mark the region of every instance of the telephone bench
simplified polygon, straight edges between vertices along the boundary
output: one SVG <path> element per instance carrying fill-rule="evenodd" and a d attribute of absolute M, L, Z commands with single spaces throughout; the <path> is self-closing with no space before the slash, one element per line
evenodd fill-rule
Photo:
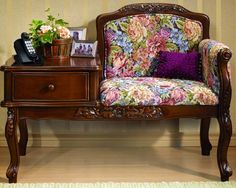
<path fill-rule="evenodd" d="M 99 15 L 96 21 L 97 25 L 98 57 L 93 59 L 85 58 L 71 58 L 67 61 L 46 60 L 42 66 L 20 66 L 11 58 L 0 68 L 4 73 L 4 99 L 0 106 L 8 108 L 5 133 L 10 153 L 11 160 L 6 174 L 10 182 L 17 182 L 17 175 L 19 167 L 20 155 L 25 155 L 28 136 L 26 119 L 46 119 L 91 120 L 157 120 L 179 118 L 201 118 L 200 131 L 200 141 L 202 155 L 209 155 L 212 148 L 208 135 L 211 118 L 217 118 L 220 127 L 219 140 L 217 148 L 217 159 L 221 180 L 226 182 L 232 174 L 227 158 L 227 153 L 232 133 L 232 125 L 230 117 L 231 85 L 230 80 L 230 73 L 228 63 L 232 55 L 230 49 L 222 43 L 209 39 L 209 20 L 208 15 L 192 12 L 178 5 L 172 4 L 145 3 L 128 5 L 114 12 Z M 17 126 L 19 127 L 20 139 L 17 139 Z"/>

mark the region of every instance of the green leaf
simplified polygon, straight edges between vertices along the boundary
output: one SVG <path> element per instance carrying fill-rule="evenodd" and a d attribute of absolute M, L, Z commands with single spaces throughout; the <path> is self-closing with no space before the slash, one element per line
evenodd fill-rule
<path fill-rule="evenodd" d="M 197 44 L 195 43 L 191 40 L 187 42 L 189 43 L 188 44 L 190 49 L 195 48 L 193 47 Z"/>
<path fill-rule="evenodd" d="M 30 24 L 31 28 L 36 30 L 37 29 L 42 25 L 45 23 L 41 20 L 32 20 L 32 23 Z"/>
<path fill-rule="evenodd" d="M 107 26 L 108 29 L 113 29 L 111 30 L 117 31 L 118 29 L 116 25 L 114 24 L 116 23 L 109 23 Z"/>
<path fill-rule="evenodd" d="M 52 39 L 53 40 L 50 33 L 45 33 L 40 39 L 43 44 L 50 43 L 52 43 Z"/>
<path fill-rule="evenodd" d="M 178 20 L 175 21 L 176 24 L 178 28 L 182 29 L 184 24 L 184 21 L 178 19 Z"/>
<path fill-rule="evenodd" d="M 169 19 L 165 17 L 161 19 L 160 23 L 162 26 L 166 26 L 170 28 L 173 28 L 174 27 L 173 24 L 170 19 Z"/>
<path fill-rule="evenodd" d="M 148 47 L 146 45 L 146 40 L 144 40 L 139 43 L 140 45 L 140 47 L 144 48 Z"/>
<path fill-rule="evenodd" d="M 110 51 L 110 55 L 109 53 L 108 60 L 108 61 L 110 65 L 113 59 L 114 55 L 115 54 L 121 52 L 123 52 L 122 48 L 118 46 L 111 46 L 110 49 L 111 47 Z"/>
<path fill-rule="evenodd" d="M 176 44 L 170 43 L 166 43 L 166 48 L 171 51 L 175 51 L 179 49 L 178 48 Z"/>
<path fill-rule="evenodd" d="M 57 25 L 64 26 L 69 24 L 62 19 L 57 19 L 59 20 L 55 20 L 55 24 Z"/>
<path fill-rule="evenodd" d="M 140 43 L 136 42 L 133 43 L 133 48 L 132 46 L 133 50 L 139 49 L 137 48 L 140 48 Z"/>
<path fill-rule="evenodd" d="M 168 99 L 169 98 L 169 94 L 168 93 L 164 93 L 162 94 L 161 95 L 161 99 Z"/>
<path fill-rule="evenodd" d="M 127 32 L 128 24 L 124 22 L 123 22 L 121 23 L 120 24 L 121 30 L 125 32 Z"/>
<path fill-rule="evenodd" d="M 122 48 L 119 46 L 111 46 L 111 52 L 114 53 L 122 52 Z"/>
<path fill-rule="evenodd" d="M 141 66 L 137 66 L 132 69 L 136 72 L 141 72 L 142 70 Z"/>
<path fill-rule="evenodd" d="M 53 22 L 55 19 L 56 18 L 51 15 L 49 15 L 47 16 L 49 21 Z"/>

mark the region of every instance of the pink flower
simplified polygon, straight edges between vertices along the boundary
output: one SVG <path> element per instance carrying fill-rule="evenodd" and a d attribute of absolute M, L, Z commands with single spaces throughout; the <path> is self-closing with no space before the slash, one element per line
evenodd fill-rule
<path fill-rule="evenodd" d="M 209 68 L 208 53 L 208 48 L 207 47 L 209 46 L 204 46 L 203 51 L 204 55 L 203 53 L 203 61 L 202 59 L 203 69 L 204 79 L 208 79 L 207 78 L 209 74 Z"/>
<path fill-rule="evenodd" d="M 120 72 L 120 76 L 123 77 L 133 77 L 134 75 L 134 73 L 132 69 L 130 68 L 124 67 Z"/>
<path fill-rule="evenodd" d="M 151 62 L 149 61 L 143 61 L 141 65 L 141 68 L 144 70 L 148 70 L 150 68 L 151 64 Z"/>
<path fill-rule="evenodd" d="M 186 97 L 186 92 L 185 92 L 181 89 L 179 88 L 174 89 L 173 91 L 171 91 L 170 95 L 172 99 L 175 99 L 173 100 L 177 103 L 183 101 Z"/>
<path fill-rule="evenodd" d="M 155 97 L 153 92 L 148 89 L 149 88 L 143 87 L 132 86 L 129 90 L 128 95 L 127 93 L 127 97 L 131 97 L 135 102 L 137 104 L 142 103 L 144 101 L 149 101 Z"/>
<path fill-rule="evenodd" d="M 133 59 L 136 61 L 143 61 L 147 59 L 149 55 L 149 53 L 147 49 L 148 48 L 139 48 L 135 51 L 134 51 L 133 55 Z"/>
<path fill-rule="evenodd" d="M 136 17 L 139 22 L 140 22 L 143 27 L 147 28 L 148 31 L 153 31 L 155 27 L 156 23 L 156 22 L 155 20 L 151 20 L 149 16 L 143 15 L 139 15 L 137 16 Z"/>
<path fill-rule="evenodd" d="M 209 88 L 203 87 L 197 87 L 193 88 L 193 99 L 198 103 L 202 105 L 214 105 L 218 103 L 218 97 L 216 97 L 216 95 L 212 92 L 211 92 Z"/>
<path fill-rule="evenodd" d="M 106 94 L 106 105 L 108 105 L 108 106 L 112 104 L 113 102 L 117 101 L 118 98 L 119 100 L 119 95 L 120 97 L 119 92 L 117 89 L 110 89 L 112 90 L 108 90 L 108 92 Z"/>
<path fill-rule="evenodd" d="M 147 48 L 138 48 L 132 55 L 132 57 L 134 61 L 139 62 L 141 63 L 141 67 L 145 70 L 148 70 L 151 64 L 151 61 L 150 63 L 148 56 L 149 58 L 149 52 Z"/>
<path fill-rule="evenodd" d="M 57 31 L 61 39 L 62 38 L 63 39 L 70 38 L 70 32 L 68 28 L 59 26 L 57 29 Z"/>
<path fill-rule="evenodd" d="M 195 41 L 197 41 L 201 35 L 202 30 L 200 25 L 196 22 L 188 20 L 186 20 L 183 27 L 185 34 L 188 40 Z"/>
<path fill-rule="evenodd" d="M 167 28 L 163 28 L 160 30 L 160 34 L 166 41 L 168 39 L 171 33 L 170 32 Z"/>
<path fill-rule="evenodd" d="M 109 31 L 106 31 L 105 35 L 106 41 L 108 46 L 110 46 L 114 38 L 115 37 L 113 32 L 111 30 L 107 30 Z"/>
<path fill-rule="evenodd" d="M 107 66 L 106 69 L 106 76 L 107 78 L 111 78 L 115 76 L 115 72 L 113 68 L 109 66 Z"/>
<path fill-rule="evenodd" d="M 165 38 L 158 33 L 156 33 L 156 34 L 149 38 L 146 43 L 147 43 L 148 50 L 150 54 L 148 54 L 152 57 L 156 57 L 157 53 L 157 52 L 162 51 L 164 51 L 166 48 L 166 42 Z"/>
<path fill-rule="evenodd" d="M 118 75 L 122 77 L 130 76 L 134 76 L 133 67 L 133 61 L 132 61 L 125 56 L 122 52 L 119 52 L 112 54 L 112 65 L 107 67 L 107 72 L 106 74 L 108 78 L 115 77 L 113 76 Z"/>
<path fill-rule="evenodd" d="M 214 79 L 212 74 L 209 74 L 208 77 L 208 81 L 207 79 L 208 83 L 208 86 L 211 87 L 213 86 Z"/>
<path fill-rule="evenodd" d="M 158 24 L 160 21 L 161 20 L 160 15 L 156 15 L 155 20 L 156 23 Z"/>
<path fill-rule="evenodd" d="M 132 18 L 128 27 L 128 33 L 131 40 L 134 41 L 141 42 L 147 35 L 147 29 L 140 23 L 139 18 L 134 17 L 133 20 Z"/>
<path fill-rule="evenodd" d="M 167 98 L 161 102 L 160 105 L 175 105 L 176 103 L 174 99 L 170 98 Z"/>
<path fill-rule="evenodd" d="M 125 66 L 127 59 L 127 58 L 123 53 L 119 52 L 117 54 L 116 52 L 113 56 L 113 68 L 116 69 L 120 69 L 124 66 Z"/>

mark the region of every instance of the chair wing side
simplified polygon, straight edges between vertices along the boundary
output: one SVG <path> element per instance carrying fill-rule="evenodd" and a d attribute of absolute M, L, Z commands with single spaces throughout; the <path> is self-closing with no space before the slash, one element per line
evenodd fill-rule
<path fill-rule="evenodd" d="M 199 45 L 199 52 L 201 53 L 202 59 L 203 75 L 203 79 L 207 86 L 211 88 L 218 96 L 222 91 L 224 86 L 229 84 L 231 88 L 230 81 L 230 64 L 228 63 L 232 55 L 232 53 L 229 47 L 224 44 L 214 40 L 208 39 L 204 39 L 206 40 L 201 41 Z"/>

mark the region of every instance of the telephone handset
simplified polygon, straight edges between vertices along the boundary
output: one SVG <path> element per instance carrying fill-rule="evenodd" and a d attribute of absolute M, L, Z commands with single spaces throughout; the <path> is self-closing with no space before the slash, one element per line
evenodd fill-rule
<path fill-rule="evenodd" d="M 25 50 L 25 51 L 29 57 L 30 58 L 34 59 L 37 58 L 37 55 L 35 50 L 30 39 L 28 34 L 24 32 L 21 34 L 21 38 L 24 44 L 23 46 Z"/>
<path fill-rule="evenodd" d="M 14 47 L 17 54 L 15 57 L 17 61 L 18 62 L 24 64 L 38 64 L 40 63 L 40 59 L 35 50 L 30 39 L 28 34 L 25 32 L 24 31 L 21 35 L 21 38 L 16 40 L 14 43 Z"/>

